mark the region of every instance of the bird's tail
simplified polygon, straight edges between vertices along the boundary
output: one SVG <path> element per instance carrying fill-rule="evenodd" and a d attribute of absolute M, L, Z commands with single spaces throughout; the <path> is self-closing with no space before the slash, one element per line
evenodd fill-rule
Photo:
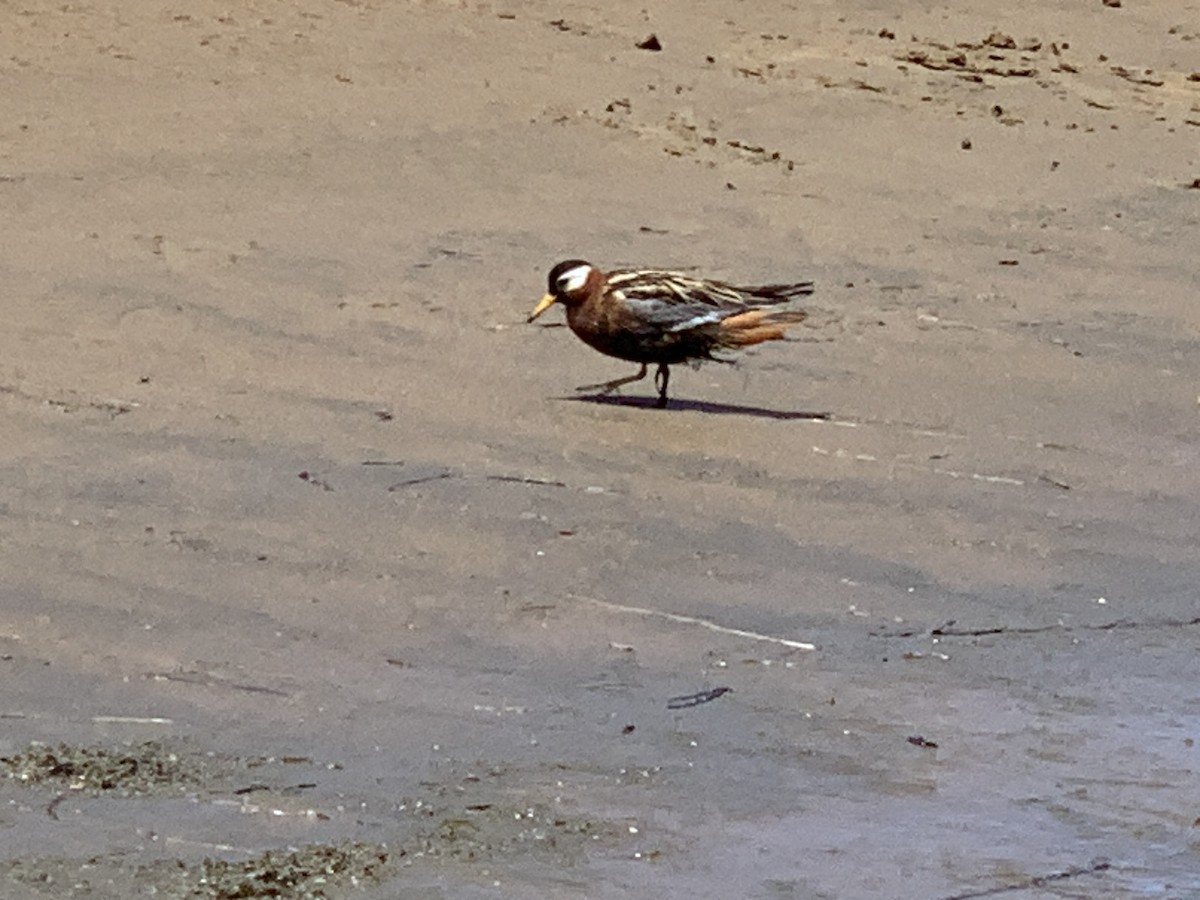
<path fill-rule="evenodd" d="M 786 310 L 753 309 L 724 318 L 718 325 L 717 332 L 721 345 L 727 347 L 747 346 L 770 340 L 783 340 L 786 336 L 786 329 L 805 320 L 808 314 L 800 309 Z"/>
<path fill-rule="evenodd" d="M 769 304 L 782 303 L 803 296 L 811 295 L 814 291 L 814 285 L 812 281 L 804 281 L 795 283 L 773 284 L 742 288 L 743 292 Z"/>

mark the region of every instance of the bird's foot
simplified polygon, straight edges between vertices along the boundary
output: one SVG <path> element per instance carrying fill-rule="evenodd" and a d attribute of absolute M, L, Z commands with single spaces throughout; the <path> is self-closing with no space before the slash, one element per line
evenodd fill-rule
<path fill-rule="evenodd" d="M 668 401 L 668 387 L 670 375 L 669 368 L 666 364 L 659 364 L 658 368 L 655 375 L 655 383 L 659 392 L 659 396 L 656 404 L 657 408 L 662 409 L 666 408 Z"/>
<path fill-rule="evenodd" d="M 575 391 L 584 392 L 596 392 L 600 394 L 608 394 L 619 389 L 623 385 L 644 379 L 647 373 L 647 369 L 646 365 L 642 365 L 638 373 L 634 375 L 605 382 L 596 384 L 585 385 L 577 387 Z"/>

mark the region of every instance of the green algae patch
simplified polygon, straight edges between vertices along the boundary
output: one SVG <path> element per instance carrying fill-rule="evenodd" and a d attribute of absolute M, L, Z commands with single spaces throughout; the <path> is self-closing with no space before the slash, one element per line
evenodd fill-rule
<path fill-rule="evenodd" d="M 157 742 L 146 743 L 115 749 L 58 744 L 54 746 L 34 743 L 20 753 L 0 758 L 0 770 L 10 779 L 33 786 L 46 785 L 98 794 L 111 793 L 126 796 L 139 796 L 176 792 L 181 788 L 196 787 L 202 780 L 204 766 L 200 761 L 186 758 Z"/>
<path fill-rule="evenodd" d="M 226 900 L 241 898 L 279 897 L 300 900 L 322 900 L 329 896 L 327 889 L 357 886 L 362 882 L 377 879 L 389 856 L 381 846 L 354 842 L 339 845 L 313 845 L 288 852 L 268 851 L 255 858 L 240 862 L 206 859 L 199 867 L 198 882 L 192 892 L 180 896 Z"/>
<path fill-rule="evenodd" d="M 280 900 L 332 900 L 352 894 L 356 889 L 379 882 L 390 854 L 383 846 L 356 842 L 329 845 L 316 844 L 295 849 L 268 851 L 244 861 L 206 859 L 201 861 L 161 860 L 142 865 L 132 865 L 119 855 L 81 860 L 53 859 L 21 859 L 0 864 L 0 889 L 5 881 L 22 891 L 22 896 L 119 900 L 134 896 L 153 896 L 166 900 L 258 900 L 271 897 Z"/>

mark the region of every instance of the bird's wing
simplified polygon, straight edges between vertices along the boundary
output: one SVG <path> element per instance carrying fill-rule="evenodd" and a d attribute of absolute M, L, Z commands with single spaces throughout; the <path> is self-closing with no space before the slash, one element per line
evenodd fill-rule
<path fill-rule="evenodd" d="M 718 322 L 732 315 L 762 306 L 784 303 L 795 297 L 813 292 L 811 282 L 786 285 L 770 285 L 758 287 L 739 287 L 722 282 L 695 278 L 675 271 L 630 269 L 610 272 L 606 278 L 606 289 L 610 295 L 624 303 L 651 327 L 669 331 L 684 331 Z"/>

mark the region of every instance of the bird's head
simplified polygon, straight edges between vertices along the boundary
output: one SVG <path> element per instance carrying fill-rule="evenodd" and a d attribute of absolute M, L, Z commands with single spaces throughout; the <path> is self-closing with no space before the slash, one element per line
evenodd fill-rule
<path fill-rule="evenodd" d="M 527 322 L 531 322 L 556 302 L 561 302 L 568 307 L 582 302 L 597 285 L 602 277 L 600 272 L 593 265 L 578 259 L 560 262 L 551 269 L 548 276 L 548 288 L 546 293 L 529 315 Z"/>

